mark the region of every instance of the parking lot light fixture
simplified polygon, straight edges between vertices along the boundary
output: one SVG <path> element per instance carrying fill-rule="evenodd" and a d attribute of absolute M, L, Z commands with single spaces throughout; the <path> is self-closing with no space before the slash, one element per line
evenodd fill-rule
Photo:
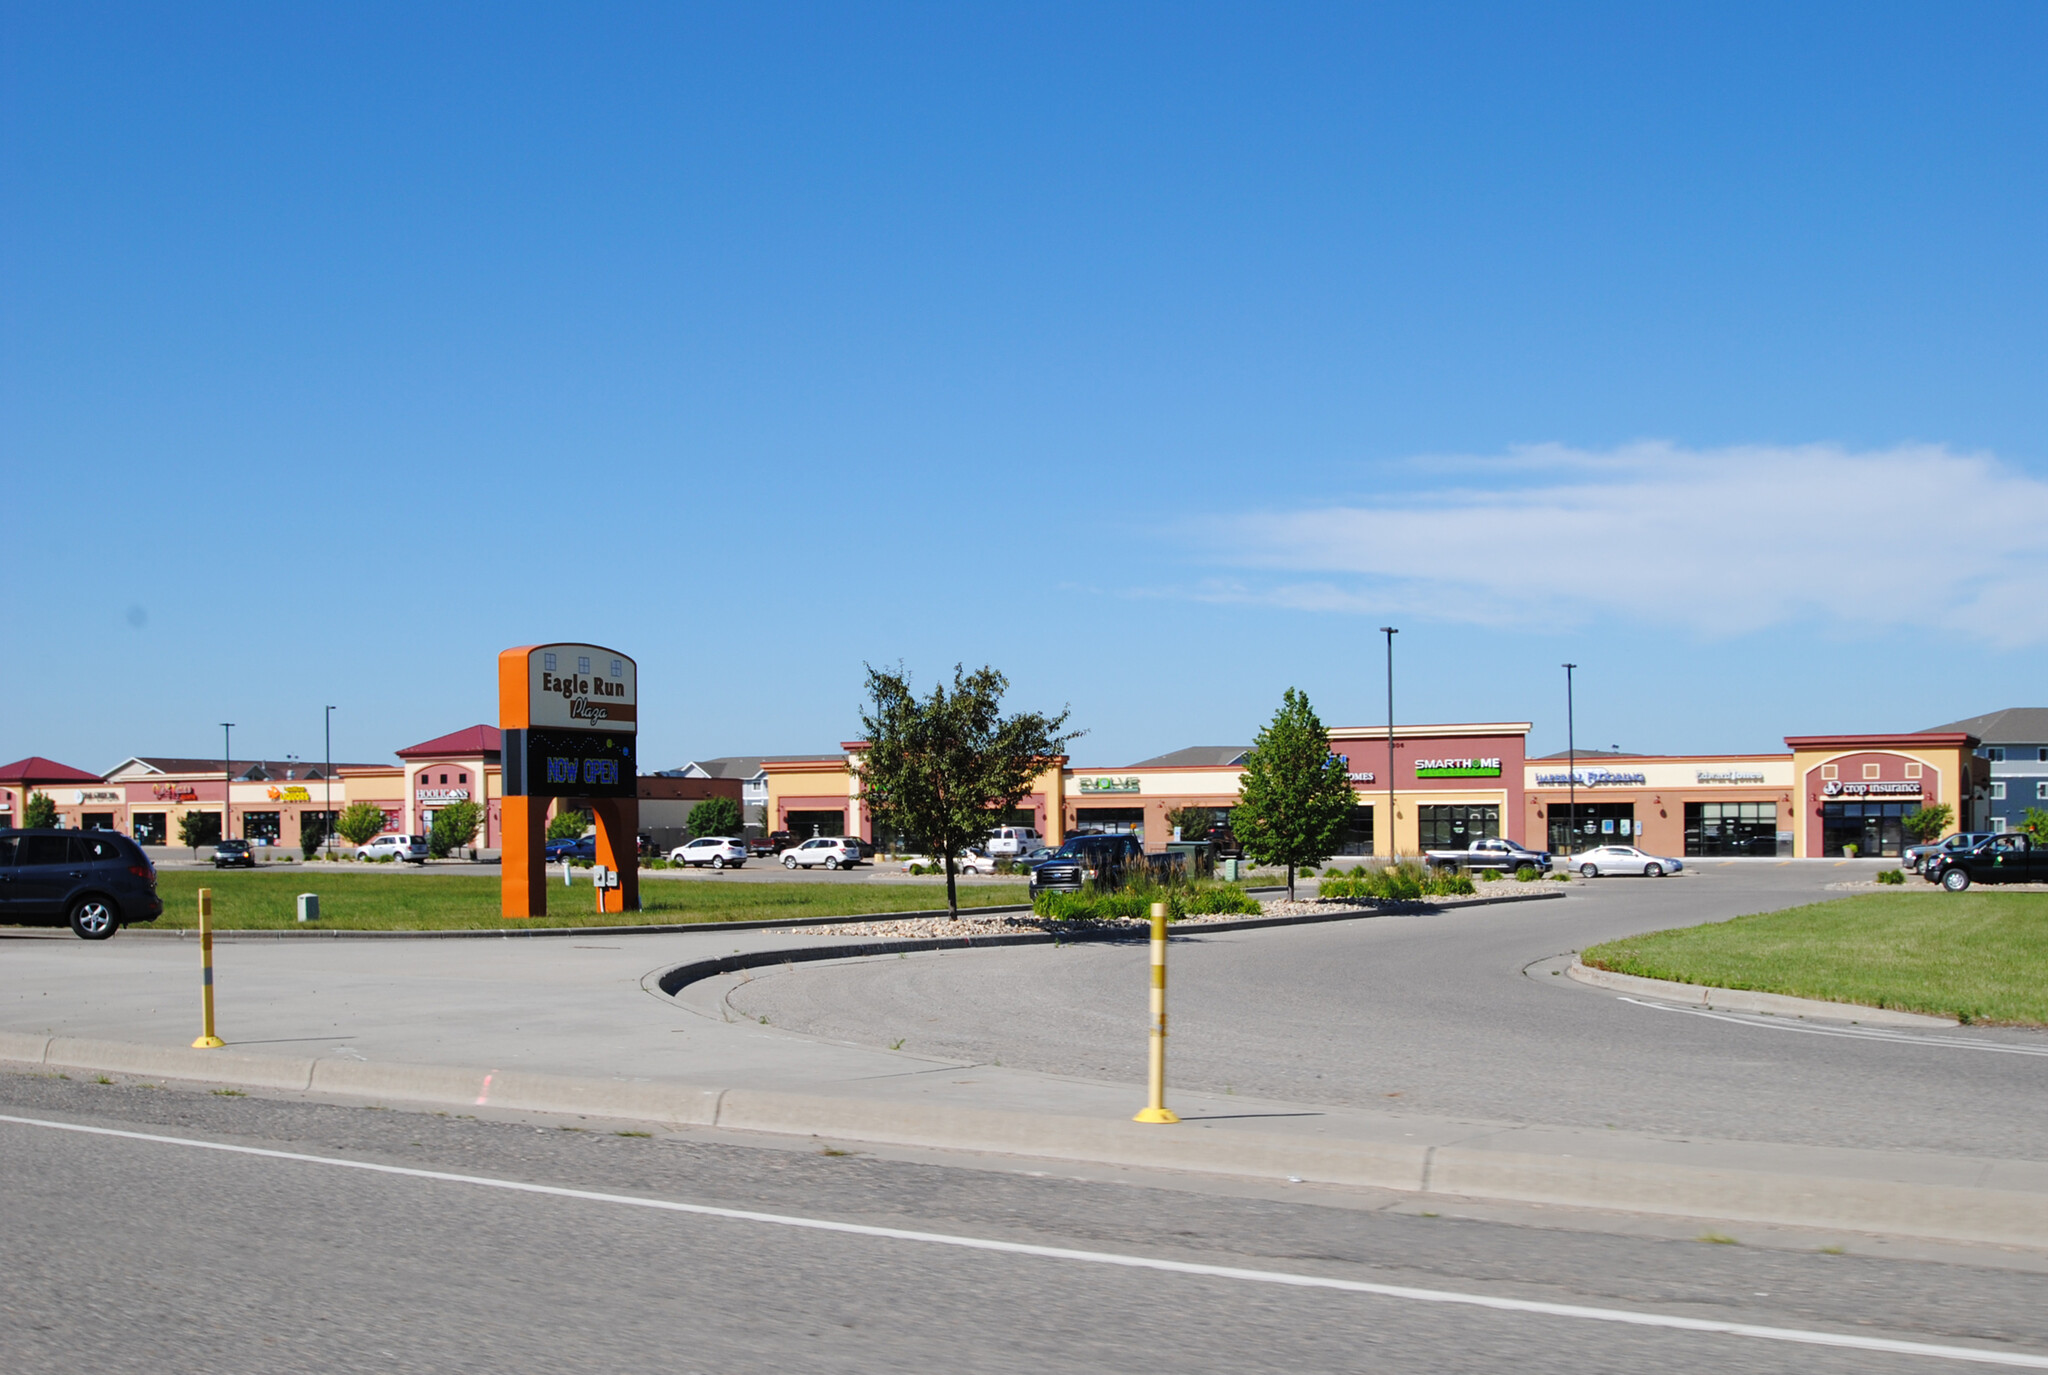
<path fill-rule="evenodd" d="M 1567 674 L 1568 727 L 1568 825 L 1566 853 L 1567 857 L 1575 852 L 1577 840 L 1575 798 L 1576 773 L 1575 752 L 1575 715 L 1573 693 L 1573 674 L 1577 665 L 1572 663 L 1564 663 Z"/>
<path fill-rule="evenodd" d="M 1398 628 L 1383 625 L 1380 630 L 1386 637 L 1387 715 L 1387 742 L 1388 756 L 1387 767 L 1389 806 L 1386 820 L 1387 852 L 1390 858 L 1398 860 L 1398 852 L 1395 842 L 1395 761 L 1392 648 L 1394 635 L 1398 633 Z"/>

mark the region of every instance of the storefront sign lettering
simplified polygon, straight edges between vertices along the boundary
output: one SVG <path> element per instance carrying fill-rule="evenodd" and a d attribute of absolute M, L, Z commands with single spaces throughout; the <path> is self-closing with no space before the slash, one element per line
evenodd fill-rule
<path fill-rule="evenodd" d="M 197 800 L 196 789 L 187 785 L 171 784 L 157 784 L 152 786 L 152 793 L 155 800 L 165 802 L 184 802 Z"/>
<path fill-rule="evenodd" d="M 1831 779 L 1823 785 L 1823 795 L 1830 797 L 1842 796 L 1847 797 L 1884 796 L 1918 798 L 1922 797 L 1922 783 L 1917 781 L 1901 782 L 1845 782 Z"/>
<path fill-rule="evenodd" d="M 1497 757 L 1487 758 L 1445 758 L 1417 760 L 1415 765 L 1417 778 L 1444 777 L 1498 777 L 1501 772 L 1501 760 Z"/>
<path fill-rule="evenodd" d="M 306 787 L 298 785 L 267 788 L 267 795 L 270 800 L 286 802 L 308 802 L 312 800 Z"/>
<path fill-rule="evenodd" d="M 1349 771 L 1348 778 L 1352 783 L 1372 783 L 1376 781 L 1376 775 L 1371 771 L 1354 771 Z"/>
<path fill-rule="evenodd" d="M 1575 783 L 1578 787 L 1621 786 L 1646 786 L 1645 774 L 1638 772 L 1625 772 L 1594 768 L 1568 772 L 1538 774 L 1535 781 L 1537 786 L 1569 787 Z"/>
<path fill-rule="evenodd" d="M 1119 777 L 1083 777 L 1078 780 L 1078 790 L 1085 794 L 1114 793 L 1136 793 L 1140 791 L 1140 779 L 1135 776 L 1123 776 Z"/>
<path fill-rule="evenodd" d="M 1731 784 L 1754 783 L 1760 784 L 1764 782 L 1764 774 L 1760 771 L 1730 770 L 1697 770 L 1696 781 L 1701 784 Z"/>
<path fill-rule="evenodd" d="M 120 804 L 123 800 L 122 792 L 115 790 L 80 789 L 74 791 L 73 804 Z"/>
<path fill-rule="evenodd" d="M 416 790 L 416 801 L 424 803 L 432 802 L 439 803 L 466 801 L 470 799 L 470 790 L 466 788 L 421 788 Z"/>

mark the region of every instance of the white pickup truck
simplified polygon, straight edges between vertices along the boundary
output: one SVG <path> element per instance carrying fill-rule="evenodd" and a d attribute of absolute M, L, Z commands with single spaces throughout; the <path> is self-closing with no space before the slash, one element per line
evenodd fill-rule
<path fill-rule="evenodd" d="M 1467 850 L 1426 851 L 1425 860 L 1432 867 L 1466 869 L 1497 869 L 1516 872 L 1518 878 L 1526 870 L 1531 877 L 1540 877 L 1550 870 L 1552 857 L 1549 852 L 1531 850 L 1512 840 L 1490 837 L 1475 840 Z"/>

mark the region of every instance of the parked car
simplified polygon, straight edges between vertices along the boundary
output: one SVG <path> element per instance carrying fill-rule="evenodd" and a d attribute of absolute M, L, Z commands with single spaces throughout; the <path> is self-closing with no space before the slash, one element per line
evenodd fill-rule
<path fill-rule="evenodd" d="M 1475 840 L 1464 850 L 1426 851 L 1425 860 L 1432 867 L 1470 870 L 1495 869 L 1533 878 L 1548 872 L 1553 858 L 1549 852 L 1531 850 L 1509 838 L 1483 837 Z"/>
<path fill-rule="evenodd" d="M 1925 877 L 1952 892 L 1962 892 L 1974 883 L 2030 882 L 2048 883 L 2048 848 L 2035 843 L 2025 832 L 1991 834 L 1970 849 L 1938 854 L 1926 862 L 1923 871 Z"/>
<path fill-rule="evenodd" d="M 1587 878 L 1621 874 L 1636 874 L 1651 877 L 1661 877 L 1668 873 L 1677 873 L 1683 870 L 1682 860 L 1673 858 L 1653 856 L 1633 846 L 1619 845 L 1605 845 L 1580 853 L 1574 860 L 1581 874 Z"/>
<path fill-rule="evenodd" d="M 579 859 L 595 862 L 596 854 L 595 836 L 581 836 L 547 841 L 544 846 L 544 860 L 548 862 Z"/>
<path fill-rule="evenodd" d="M 858 840 L 845 837 L 815 837 L 781 853 L 781 861 L 786 869 L 807 868 L 822 865 L 828 869 L 851 867 L 861 862 L 861 846 Z"/>
<path fill-rule="evenodd" d="M 1142 847 L 1134 835 L 1075 835 L 1065 841 L 1051 858 L 1032 867 L 1028 886 L 1033 897 L 1040 891 L 1080 892 L 1084 884 L 1092 882 L 1104 887 L 1117 887 L 1131 870 L 1148 862 Z"/>
<path fill-rule="evenodd" d="M 429 854 L 425 836 L 401 835 L 381 835 L 356 850 L 358 860 L 372 860 L 388 856 L 403 862 L 425 864 Z"/>
<path fill-rule="evenodd" d="M 986 853 L 994 857 L 1016 859 L 1041 846 L 1042 836 L 1033 828 L 1002 826 L 991 831 L 986 847 Z"/>
<path fill-rule="evenodd" d="M 123 925 L 153 921 L 162 913 L 163 904 L 156 890 L 156 870 L 136 842 L 113 832 L 54 829 L 0 830 L 0 923 L 27 925 L 69 925 L 76 935 L 87 940 L 107 940 Z"/>
<path fill-rule="evenodd" d="M 987 851 L 977 847 L 968 847 L 955 860 L 956 871 L 963 874 L 973 874 L 994 875 L 997 870 L 998 858 Z"/>
<path fill-rule="evenodd" d="M 1937 842 L 1906 847 L 1902 854 L 1903 866 L 1912 872 L 1924 873 L 1927 862 L 1936 855 L 1967 850 L 1992 837 L 1992 832 L 1979 833 L 1957 833 Z"/>
<path fill-rule="evenodd" d="M 671 850 L 667 858 L 671 864 L 693 867 L 708 867 L 718 869 L 743 867 L 748 855 L 748 848 L 742 840 L 730 837 L 700 837 Z"/>
<path fill-rule="evenodd" d="M 217 870 L 232 867 L 256 868 L 257 862 L 254 847 L 246 840 L 229 838 L 217 842 L 212 860 L 213 865 Z"/>
<path fill-rule="evenodd" d="M 1053 847 L 1041 845 L 1019 857 L 1018 862 L 1028 870 L 1033 867 L 1054 857 L 1059 852 Z"/>
<path fill-rule="evenodd" d="M 1214 846 L 1216 858 L 1241 860 L 1245 857 L 1243 847 L 1227 823 L 1220 822 L 1212 826 L 1204 838 Z"/>
<path fill-rule="evenodd" d="M 772 832 L 763 837 L 751 839 L 747 842 L 748 854 L 755 857 L 774 857 L 795 844 L 795 836 L 786 830 Z"/>

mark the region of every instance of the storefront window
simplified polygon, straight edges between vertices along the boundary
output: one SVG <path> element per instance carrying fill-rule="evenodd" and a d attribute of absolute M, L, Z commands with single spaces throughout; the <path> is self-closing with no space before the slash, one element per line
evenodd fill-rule
<path fill-rule="evenodd" d="M 1370 855 L 1374 853 L 1374 809 L 1370 806 L 1353 806 L 1349 821 L 1340 842 L 1339 855 Z"/>
<path fill-rule="evenodd" d="M 1498 805 L 1426 805 L 1418 807 L 1419 838 L 1423 850 L 1460 850 L 1468 848 L 1473 840 L 1481 838 L 1497 838 L 1500 834 Z"/>
<path fill-rule="evenodd" d="M 1771 802 L 1708 802 L 1685 804 L 1685 855 L 1690 856 L 1745 856 L 1768 857 L 1777 855 L 1776 804 Z"/>
<path fill-rule="evenodd" d="M 277 841 L 281 830 L 281 813 L 274 811 L 250 811 L 243 814 L 242 834 L 244 838 L 253 841 Z"/>
<path fill-rule="evenodd" d="M 1858 856 L 1901 856 L 1905 842 L 1903 818 L 1920 810 L 1920 803 L 1823 803 L 1823 857 L 1843 857 L 1849 844 L 1856 844 Z"/>
<path fill-rule="evenodd" d="M 133 837 L 138 844 L 154 846 L 167 844 L 166 814 L 161 812 L 132 813 Z"/>
<path fill-rule="evenodd" d="M 797 840 L 828 836 L 837 836 L 845 834 L 845 813 L 840 810 L 792 810 L 787 815 L 788 824 L 787 828 Z"/>
<path fill-rule="evenodd" d="M 1579 801 L 1574 809 L 1567 803 L 1551 802 L 1547 809 L 1548 831 L 1547 848 L 1556 853 L 1569 854 L 1603 844 L 1635 844 L 1638 834 L 1634 816 L 1634 804 Z"/>
<path fill-rule="evenodd" d="M 1077 808 L 1077 830 L 1109 834 L 1130 834 L 1143 837 L 1145 814 L 1143 807 L 1117 808 L 1084 808 Z"/>

